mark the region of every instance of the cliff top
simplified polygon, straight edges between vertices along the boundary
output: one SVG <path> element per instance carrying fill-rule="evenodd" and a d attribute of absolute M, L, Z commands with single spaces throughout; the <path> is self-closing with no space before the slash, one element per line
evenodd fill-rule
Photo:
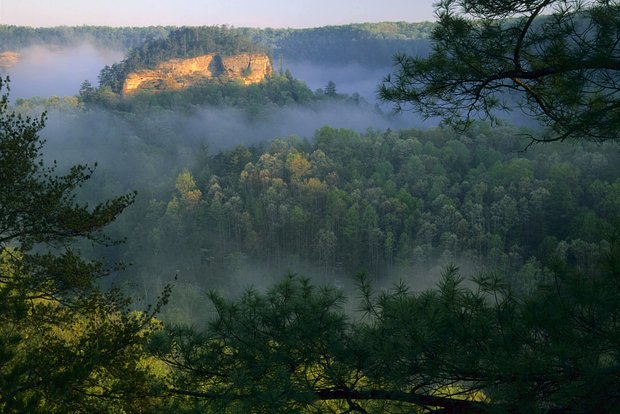
<path fill-rule="evenodd" d="M 5 69 L 11 68 L 19 63 L 20 57 L 21 57 L 19 53 L 11 51 L 7 51 L 3 52 L 0 52 L 0 68 Z"/>
<path fill-rule="evenodd" d="M 174 59 L 187 59 L 205 55 L 234 56 L 244 54 L 259 54 L 266 55 L 265 48 L 252 42 L 248 36 L 243 35 L 240 31 L 223 27 L 192 27 L 172 31 L 167 38 L 147 41 L 139 47 L 132 49 L 124 60 L 120 63 L 105 67 L 100 74 L 100 87 L 109 86 L 114 92 L 119 93 L 123 90 L 126 79 L 130 74 L 140 70 L 155 69 L 160 63 Z"/>

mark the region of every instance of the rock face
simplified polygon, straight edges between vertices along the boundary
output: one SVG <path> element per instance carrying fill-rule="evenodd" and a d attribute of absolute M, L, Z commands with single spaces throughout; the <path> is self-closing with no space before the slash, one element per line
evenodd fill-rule
<path fill-rule="evenodd" d="M 257 83 L 261 81 L 272 74 L 272 67 L 268 56 L 261 54 L 240 54 L 232 56 L 222 56 L 215 54 L 208 54 L 191 58 L 181 59 L 172 59 L 158 64 L 156 68 L 137 71 L 131 73 L 127 76 L 123 86 L 123 94 L 130 94 L 139 91 L 179 90 L 210 79 L 218 78 L 222 79 L 239 80 L 245 85 Z"/>
<path fill-rule="evenodd" d="M 16 52 L 10 51 L 6 51 L 4 52 L 0 52 L 0 69 L 8 69 L 18 64 L 20 59 L 20 54 Z"/>

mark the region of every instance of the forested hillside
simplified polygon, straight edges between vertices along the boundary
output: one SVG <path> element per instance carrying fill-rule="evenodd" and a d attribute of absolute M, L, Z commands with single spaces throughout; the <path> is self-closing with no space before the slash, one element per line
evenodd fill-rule
<path fill-rule="evenodd" d="M 607 1 L 549 0 L 523 1 L 441 0 L 435 3 L 437 24 L 379 23 L 304 29 L 238 29 L 227 27 L 115 29 L 93 27 L 34 29 L 0 26 L 1 48 L 25 48 L 38 42 L 65 47 L 93 34 L 104 47 L 131 48 L 123 61 L 103 68 L 98 87 L 85 80 L 76 96 L 8 100 L 8 79 L 0 79 L 0 412 L 25 413 L 471 413 L 618 413 L 620 378 L 620 80 L 620 5 Z M 211 53 L 250 53 L 269 50 L 277 68 L 254 83 L 218 76 L 181 88 L 120 94 L 126 74 L 171 59 Z M 400 51 L 391 77 L 371 79 L 384 101 L 430 118 L 426 124 L 415 113 L 391 114 L 354 93 L 342 94 L 332 79 L 314 90 L 283 67 L 287 60 L 317 62 L 346 72 L 359 63 L 382 71 Z M 541 124 L 512 125 L 498 114 L 515 109 Z"/>
<path fill-rule="evenodd" d="M 356 24 L 305 29 L 240 29 L 257 42 L 270 47 L 274 53 L 274 58 L 282 57 L 285 61 L 308 61 L 331 65 L 355 62 L 363 65 L 384 67 L 391 62 L 395 54 L 402 53 L 413 55 L 427 53 L 430 49 L 429 37 L 433 26 L 430 22 L 422 23 L 386 22 L 373 24 Z"/>
<path fill-rule="evenodd" d="M 256 147 L 242 147 L 196 159 L 176 176 L 175 190 L 167 197 L 139 202 L 140 208 L 127 215 L 123 226 L 132 237 L 127 246 L 127 257 L 140 257 L 146 251 L 156 252 L 157 259 L 134 271 L 145 274 L 168 267 L 170 273 L 178 270 L 181 279 L 209 288 L 213 280 L 224 281 L 253 264 L 281 272 L 305 265 L 329 279 L 363 272 L 378 280 L 427 273 L 437 267 L 460 263 L 472 271 L 489 268 L 510 275 L 511 282 L 525 289 L 558 257 L 586 270 L 606 243 L 617 221 L 620 183 L 619 154 L 606 146 L 544 147 L 522 153 L 526 143 L 508 127 L 492 129 L 483 124 L 460 136 L 448 129 L 369 132 L 364 134 L 324 127 L 309 141 L 297 138 L 281 139 Z"/>
<path fill-rule="evenodd" d="M 128 50 L 134 47 L 138 47 L 146 41 L 152 39 L 160 39 L 166 37 L 173 28 L 160 26 L 142 27 L 121 27 L 117 28 L 101 26 L 86 26 L 72 27 L 66 26 L 47 28 L 37 28 L 21 26 L 0 25 L 0 51 L 12 50 L 17 51 L 33 46 L 67 47 L 76 46 L 84 42 L 91 42 L 99 47 L 120 50 Z"/>
<path fill-rule="evenodd" d="M 122 81 L 130 71 L 149 66 L 166 59 L 190 56 L 219 49 L 223 51 L 264 50 L 270 54 L 274 70 L 279 73 L 291 70 L 294 76 L 306 82 L 314 89 L 323 87 L 330 81 L 334 81 L 349 94 L 358 93 L 373 102 L 377 83 L 391 70 L 394 55 L 400 53 L 413 54 L 426 54 L 430 49 L 428 38 L 433 25 L 429 23 L 384 22 L 372 24 L 356 24 L 304 29 L 273 29 L 233 28 L 225 26 L 180 28 L 168 27 L 122 28 L 98 27 L 91 26 L 46 28 L 35 28 L 0 25 L 0 51 L 20 52 L 16 57 L 17 66 L 7 72 L 20 81 L 29 83 L 27 73 L 37 70 L 41 62 L 41 54 L 47 52 L 52 54 L 45 59 L 58 59 L 56 71 L 49 74 L 50 82 L 66 84 L 63 88 L 46 85 L 49 90 L 77 92 L 85 76 L 95 88 L 101 84 L 117 92 L 122 89 Z M 86 45 L 94 50 L 88 50 L 102 62 L 96 71 L 88 72 L 82 61 L 73 56 L 64 56 L 61 52 L 78 51 Z M 228 48 L 219 41 L 206 41 L 207 32 L 212 39 L 228 37 L 229 46 L 236 44 L 240 47 Z M 63 79 L 77 68 L 84 68 L 81 79 Z M 36 96 L 36 90 L 22 85 L 18 90 L 25 89 L 27 96 Z"/>
<path fill-rule="evenodd" d="M 143 44 L 130 50 L 126 58 L 120 63 L 107 66 L 100 72 L 99 79 L 101 88 L 110 88 L 113 92 L 118 93 L 122 92 L 123 84 L 128 74 L 134 71 L 147 68 L 154 68 L 158 63 L 175 58 L 189 58 L 207 54 L 214 54 L 226 56 L 231 56 L 243 53 L 265 53 L 264 48 L 250 40 L 247 36 L 243 36 L 238 30 L 230 29 L 223 27 L 204 27 L 200 28 L 187 28 L 171 31 L 167 38 L 147 41 Z"/>

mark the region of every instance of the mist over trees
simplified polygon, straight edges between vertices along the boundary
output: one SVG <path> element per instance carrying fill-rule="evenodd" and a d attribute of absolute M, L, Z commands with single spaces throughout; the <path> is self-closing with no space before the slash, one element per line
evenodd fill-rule
<path fill-rule="evenodd" d="M 322 87 L 331 79 L 339 85 L 346 87 L 342 90 L 348 93 L 358 92 L 371 102 L 375 101 L 376 81 L 390 70 L 392 56 L 397 53 L 418 54 L 430 50 L 428 39 L 431 23 L 384 22 L 375 24 L 358 24 L 307 29 L 267 29 L 215 27 L 192 28 L 192 30 L 219 31 L 246 38 L 270 52 L 275 70 L 283 73 L 289 68 L 295 77 L 309 83 L 313 89 Z M 148 43 L 152 45 L 160 44 L 172 45 L 166 38 L 171 32 L 180 29 L 171 27 L 119 28 L 84 26 L 80 27 L 34 28 L 0 25 L 0 51 L 25 51 L 29 48 L 43 47 L 71 52 L 74 48 L 82 48 L 85 42 L 99 50 L 112 50 L 115 56 Z M 101 67 L 81 79 L 53 79 L 54 83 L 74 83 L 70 93 L 76 93 L 83 78 L 89 79 L 93 85 L 98 86 L 97 76 L 100 71 Z M 115 58 L 102 64 L 110 67 L 105 72 L 112 75 L 111 67 L 123 59 Z M 66 55 L 62 61 L 70 67 L 65 69 L 69 72 L 74 65 L 84 65 L 78 61 L 67 62 Z M 36 96 L 35 92 L 25 95 L 13 94 L 13 98 Z M 14 88 L 19 92 L 27 85 L 18 85 L 14 82 Z M 130 61 L 135 62 L 143 58 L 136 56 Z M 29 69 L 20 66 L 20 73 Z M 52 92 L 53 96 L 61 92 Z"/>
<path fill-rule="evenodd" d="M 431 35 L 435 50 L 397 59 L 396 75 L 383 82 L 382 98 L 400 105 L 410 105 L 463 128 L 367 128 L 371 118 L 395 121 L 356 95 L 342 94 L 339 83 L 328 77 L 315 92 L 282 69 L 260 84 L 211 83 L 181 91 L 121 97 L 111 87 L 82 83 L 78 97 L 21 99 L 11 108 L 5 95 L 0 104 L 0 321 L 0 412 L 353 412 L 522 413 L 615 412 L 619 406 L 620 270 L 620 164 L 615 123 L 619 8 L 615 2 L 558 0 L 476 1 L 439 1 L 439 23 L 414 26 L 396 23 L 282 31 L 218 28 L 179 31 L 129 52 L 136 65 L 204 46 L 191 33 L 233 33 L 266 39 L 263 44 L 302 55 L 322 50 L 325 61 L 351 62 L 374 45 L 377 59 L 396 45 L 417 47 L 412 39 Z M 505 103 L 518 105 L 550 128 L 528 130 L 495 119 Z M 61 158 L 56 167 L 40 161 L 45 121 L 21 116 L 49 108 L 49 156 Z M 315 132 L 294 136 L 273 136 L 278 127 L 306 123 Z M 73 167 L 72 159 L 99 158 L 106 151 L 108 167 Z M 325 126 L 314 124 L 327 112 L 341 119 Z M 472 121 L 474 115 L 491 118 L 491 123 Z M 355 122 L 352 128 L 337 127 L 344 119 Z"/>
<path fill-rule="evenodd" d="M 286 61 L 303 62 L 321 62 L 325 64 L 340 65 L 354 62 L 372 66 L 385 67 L 386 63 L 390 62 L 395 53 L 424 54 L 430 50 L 430 44 L 428 40 L 433 23 L 427 22 L 417 23 L 395 22 L 368 23 L 305 29 L 255 29 L 241 28 L 242 32 L 248 35 L 255 41 L 272 49 L 276 58 L 282 56 Z"/>
<path fill-rule="evenodd" d="M 283 272 L 305 263 L 336 277 L 363 271 L 381 280 L 426 273 L 439 264 L 457 263 L 514 274 L 513 283 L 529 290 L 528 271 L 532 274 L 552 264 L 552 257 L 575 258 L 606 245 L 605 228 L 612 227 L 618 155 L 611 147 L 548 148 L 524 155 L 519 152 L 528 140 L 518 139 L 510 128 L 494 129 L 481 125 L 458 137 L 450 130 L 384 132 L 372 131 L 361 135 L 351 130 L 325 127 L 317 131 L 311 142 L 293 138 L 272 141 L 268 146 L 238 147 L 215 155 L 205 154 L 195 165 L 176 176 L 176 190 L 149 204 L 149 224 L 139 220 L 129 233 L 134 235 L 127 247 L 129 256 L 137 257 L 142 249 L 161 252 L 159 265 L 181 270 L 187 280 L 209 285 L 209 278 L 225 280 L 234 263 L 261 263 Z M 171 249 L 165 246 L 170 239 L 183 240 Z"/>
<path fill-rule="evenodd" d="M 139 395 L 141 407 L 149 404 L 143 397 L 154 384 L 150 368 L 140 364 L 146 354 L 141 350 L 149 333 L 156 327 L 151 319 L 154 314 L 130 311 L 128 298 L 119 289 L 100 290 L 97 281 L 115 269 L 107 269 L 103 263 L 82 258 L 76 244 L 80 240 L 101 244 L 115 243 L 101 231 L 133 202 L 134 194 L 128 194 L 91 206 L 76 202 L 76 189 L 91 177 L 92 169 L 83 165 L 76 165 L 65 175 L 56 175 L 55 166 L 48 167 L 41 160 L 41 140 L 38 133 L 44 126 L 45 116 L 35 119 L 19 116 L 9 110 L 5 80 L 0 85 L 0 212 L 0 375 L 0 409 L 4 412 L 62 412 L 135 410 L 134 399 Z"/>
<path fill-rule="evenodd" d="M 283 56 L 286 60 L 301 61 L 324 61 L 342 63 L 358 61 L 384 66 L 396 52 L 415 53 L 421 47 L 428 47 L 428 40 L 433 23 L 384 22 L 302 29 L 277 29 L 233 28 L 222 26 L 185 29 L 191 31 L 196 29 L 205 31 L 222 30 L 249 37 L 253 43 L 274 51 L 274 57 Z M 78 46 L 86 40 L 101 48 L 126 51 L 139 47 L 146 42 L 165 42 L 172 30 L 179 32 L 178 28 L 161 26 L 141 27 L 122 27 L 116 28 L 91 26 L 40 28 L 0 25 L 0 51 L 18 50 L 37 45 L 47 45 L 55 47 L 68 46 Z M 174 48 L 179 46 L 168 43 Z M 368 50 L 372 50 L 373 54 L 368 54 Z"/>
<path fill-rule="evenodd" d="M 28 47 L 40 45 L 49 45 L 54 47 L 71 46 L 78 46 L 86 41 L 90 41 L 96 46 L 107 49 L 124 50 L 139 46 L 149 39 L 156 39 L 166 37 L 172 28 L 160 26 L 142 27 L 121 27 L 117 28 L 100 26 L 79 26 L 71 27 L 67 26 L 46 28 L 35 28 L 22 26 L 0 25 L 0 35 L 2 39 L 0 51 L 5 51 L 9 50 L 18 51 Z"/>

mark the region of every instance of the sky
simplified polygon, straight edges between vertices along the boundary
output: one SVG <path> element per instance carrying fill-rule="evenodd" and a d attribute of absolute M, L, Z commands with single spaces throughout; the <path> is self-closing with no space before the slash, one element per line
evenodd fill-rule
<path fill-rule="evenodd" d="M 434 20 L 432 4 L 435 0 L 235 0 L 51 0 L 0 0 L 0 24 L 46 27 L 64 25 L 73 26 L 82 25 L 132 26 L 170 25 L 175 26 L 218 25 L 225 24 L 237 27 L 269 27 L 278 28 L 285 27 L 298 28 L 366 22 L 393 21 L 404 21 L 411 22 Z"/>

